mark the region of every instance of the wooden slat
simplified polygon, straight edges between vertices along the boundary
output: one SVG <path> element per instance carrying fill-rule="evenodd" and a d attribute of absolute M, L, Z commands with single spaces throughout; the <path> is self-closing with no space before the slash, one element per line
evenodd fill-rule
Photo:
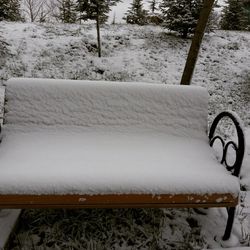
<path fill-rule="evenodd" d="M 238 202 L 238 198 L 233 197 L 232 194 L 209 194 L 204 195 L 190 194 L 176 194 L 178 195 L 163 194 L 154 196 L 149 194 L 130 194 L 116 195 L 113 194 L 109 195 L 0 195 L 0 208 L 54 208 L 99 208 L 136 207 L 232 207 L 236 206 Z"/>

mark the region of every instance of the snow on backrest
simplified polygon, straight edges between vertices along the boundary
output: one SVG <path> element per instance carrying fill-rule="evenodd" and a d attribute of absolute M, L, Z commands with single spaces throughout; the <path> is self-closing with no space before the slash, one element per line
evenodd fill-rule
<path fill-rule="evenodd" d="M 43 129 L 50 128 L 64 128 L 76 127 L 110 129 L 148 129 L 161 132 L 175 134 L 200 137 L 206 136 L 207 122 L 207 108 L 208 96 L 207 92 L 204 88 L 191 86 L 180 86 L 159 84 L 139 83 L 111 82 L 60 80 L 38 79 L 29 79 L 21 78 L 19 79 L 10 79 L 6 84 L 6 111 L 5 118 L 6 128 L 29 131 L 39 128 Z"/>

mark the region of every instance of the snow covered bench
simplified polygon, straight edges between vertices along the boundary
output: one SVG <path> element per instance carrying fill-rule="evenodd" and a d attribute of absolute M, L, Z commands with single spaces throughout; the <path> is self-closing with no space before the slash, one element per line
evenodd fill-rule
<path fill-rule="evenodd" d="M 238 121 L 231 113 L 225 112 L 218 116 L 212 126 L 208 140 L 207 133 L 207 111 L 208 93 L 204 88 L 191 86 L 177 86 L 137 83 L 121 83 L 82 81 L 35 79 L 11 79 L 6 84 L 5 122 L 2 131 L 2 141 L 0 147 L 0 208 L 79 207 L 229 207 L 229 215 L 224 240 L 230 236 L 234 215 L 234 209 L 237 204 L 240 187 L 238 177 L 244 152 L 244 137 Z M 223 115 L 229 116 L 236 125 L 239 136 L 239 143 L 225 145 L 225 154 L 222 161 L 226 162 L 226 151 L 230 145 L 238 149 L 236 164 L 232 167 L 233 175 L 217 160 L 209 143 L 222 138 L 214 136 L 214 129 Z"/>

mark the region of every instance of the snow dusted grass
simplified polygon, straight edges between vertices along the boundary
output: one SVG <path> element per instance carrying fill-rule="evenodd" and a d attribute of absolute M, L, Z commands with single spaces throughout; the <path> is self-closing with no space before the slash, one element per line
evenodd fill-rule
<path fill-rule="evenodd" d="M 5 80 L 11 77 L 32 77 L 78 79 L 124 81 L 142 81 L 154 83 L 173 84 L 179 84 L 188 51 L 190 40 L 183 40 L 167 33 L 159 27 L 149 26 L 144 27 L 125 25 L 103 26 L 102 31 L 102 40 L 103 58 L 97 58 L 96 33 L 94 25 L 66 25 L 13 23 L 1 22 L 0 31 L 0 79 Z M 96 210 L 25 210 L 21 218 L 19 229 L 13 239 L 11 248 L 18 249 L 164 249 L 193 249 L 212 248 L 221 246 L 212 238 L 217 234 L 222 234 L 225 226 L 226 218 L 225 209 L 209 209 L 208 215 L 199 215 L 191 209 L 148 209 L 116 209 L 112 210 L 104 209 Z M 193 79 L 193 84 L 207 87 L 210 93 L 209 120 L 217 113 L 226 109 L 231 109 L 237 112 L 242 119 L 246 127 L 247 149 L 242 176 L 242 185 L 250 191 L 250 87 L 250 32 L 239 32 L 217 31 L 205 36 Z M 240 220 L 236 220 L 234 227 L 234 233 L 240 240 L 242 237 Z M 250 244 L 249 240 L 245 240 L 244 245 Z M 250 232 L 250 222 L 246 226 Z M 227 127 L 223 130 L 229 132 Z"/>
<path fill-rule="evenodd" d="M 11 246 L 11 249 L 88 249 L 92 250 L 97 249 L 182 249 L 199 249 L 205 245 L 204 237 L 200 237 L 201 226 L 198 223 L 197 219 L 193 217 L 191 211 L 184 209 L 170 209 L 166 210 L 160 209 L 84 209 L 80 210 L 25 210 L 21 218 L 20 223 L 22 226 L 22 232 L 17 235 Z M 26 244 L 22 247 L 24 241 Z M 183 220 L 184 215 L 186 219 Z"/>
<path fill-rule="evenodd" d="M 166 33 L 162 28 L 153 26 L 109 25 L 103 27 L 101 31 L 102 35 L 102 44 L 103 58 L 97 58 L 96 33 L 94 25 L 66 25 L 9 23 L 1 22 L 0 37 L 3 44 L 0 44 L 1 58 L 0 78 L 7 79 L 14 76 L 75 79 L 126 81 L 140 81 L 169 84 L 179 84 L 190 42 Z M 210 114 L 213 115 L 223 109 L 232 107 L 244 119 L 245 125 L 250 125 L 250 115 L 248 111 L 250 107 L 250 48 L 250 32 L 238 32 L 218 31 L 205 36 L 192 84 L 206 86 L 211 94 L 210 101 Z"/>

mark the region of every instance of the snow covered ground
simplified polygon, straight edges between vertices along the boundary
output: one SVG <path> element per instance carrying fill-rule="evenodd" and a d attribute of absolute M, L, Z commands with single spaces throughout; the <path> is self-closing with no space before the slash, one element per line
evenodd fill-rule
<path fill-rule="evenodd" d="M 125 25 L 116 25 L 104 26 L 101 31 L 102 35 L 103 58 L 97 58 L 96 37 L 96 32 L 93 25 L 66 25 L 13 23 L 1 22 L 0 31 L 0 77 L 3 81 L 12 77 L 36 77 L 99 80 L 124 81 L 141 81 L 159 84 L 179 84 L 190 42 L 166 33 L 161 27 L 149 26 L 144 27 Z M 195 249 L 220 247 L 219 243 L 214 240 L 214 235 L 220 235 L 224 231 L 226 214 L 225 209 L 214 208 L 207 211 L 208 215 L 202 215 L 190 209 L 142 210 L 112 210 L 62 211 L 26 210 L 22 215 L 21 226 L 13 242 L 13 249 L 74 249 L 80 249 L 80 245 L 85 249 Z M 250 32 L 237 32 L 217 31 L 205 36 L 193 79 L 193 84 L 207 87 L 210 94 L 209 111 L 210 122 L 215 114 L 223 110 L 228 109 L 236 111 L 243 120 L 246 130 L 247 146 L 241 181 L 245 189 L 250 190 L 250 54 Z M 233 235 L 242 241 L 242 245 L 250 245 L 250 215 L 245 216 L 247 210 L 243 205 L 238 210 L 238 218 L 235 223 Z"/>

